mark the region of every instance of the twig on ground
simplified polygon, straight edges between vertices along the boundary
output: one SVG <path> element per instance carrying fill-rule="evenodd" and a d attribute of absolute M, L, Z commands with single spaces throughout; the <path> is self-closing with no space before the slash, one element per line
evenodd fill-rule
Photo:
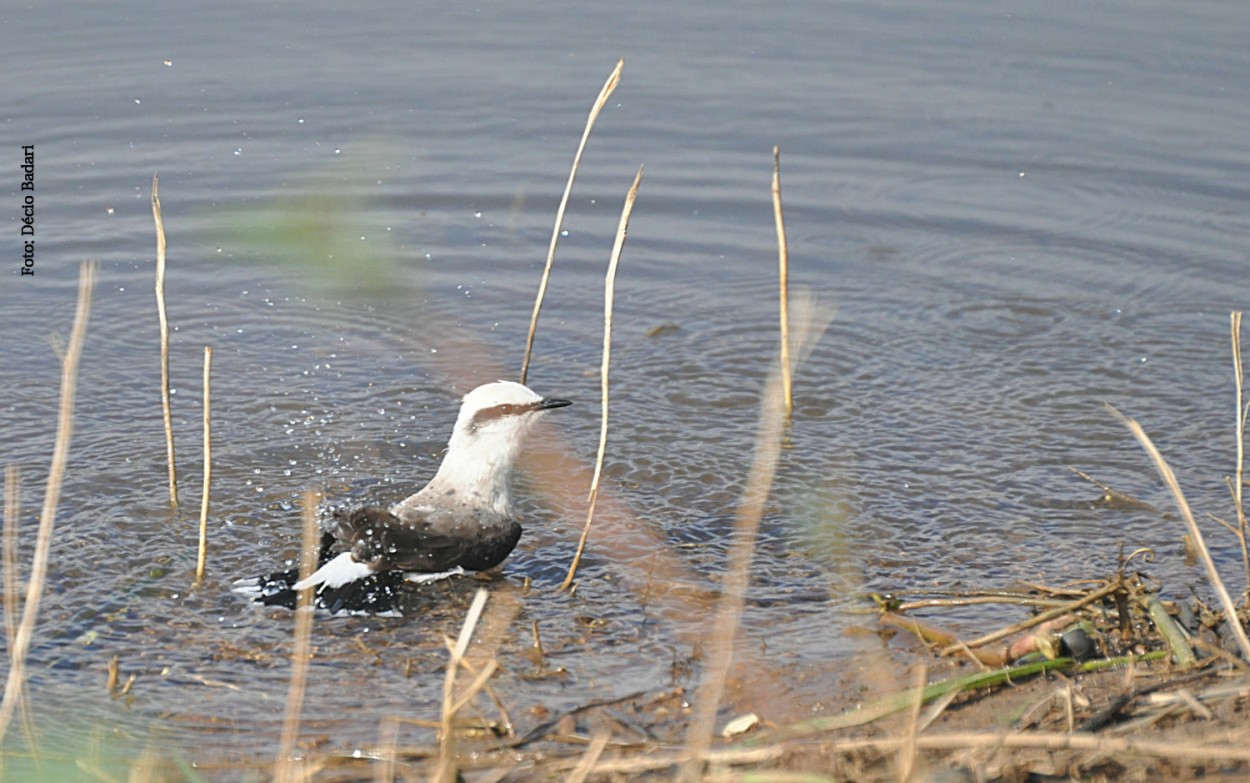
<path fill-rule="evenodd" d="M 1026 629 L 1043 623 L 1092 603 L 1123 589 L 1123 583 L 1118 579 L 1113 579 L 1102 588 L 1066 604 L 1035 615 L 1025 620 L 981 637 L 964 643 L 971 648 L 976 648 L 1007 637 Z M 951 655 L 960 652 L 959 646 L 951 646 L 940 651 L 944 655 Z"/>

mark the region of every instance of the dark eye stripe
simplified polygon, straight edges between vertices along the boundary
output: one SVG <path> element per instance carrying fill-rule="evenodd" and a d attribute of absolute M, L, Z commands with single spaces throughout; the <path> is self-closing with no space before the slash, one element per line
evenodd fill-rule
<path fill-rule="evenodd" d="M 534 405 L 501 404 L 477 411 L 474 415 L 471 425 L 475 428 L 491 421 L 507 416 L 516 415 L 528 412 L 534 409 Z"/>

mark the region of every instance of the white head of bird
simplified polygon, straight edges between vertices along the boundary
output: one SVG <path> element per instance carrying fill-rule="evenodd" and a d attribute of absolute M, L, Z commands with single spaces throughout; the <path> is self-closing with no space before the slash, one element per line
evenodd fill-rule
<path fill-rule="evenodd" d="M 543 412 L 572 404 L 569 400 L 545 398 L 520 383 L 508 381 L 498 381 L 480 386 L 465 395 L 444 459 L 436 475 L 422 494 L 452 491 L 463 494 L 461 502 L 484 505 L 501 514 L 510 513 L 509 477 L 526 436 Z"/>

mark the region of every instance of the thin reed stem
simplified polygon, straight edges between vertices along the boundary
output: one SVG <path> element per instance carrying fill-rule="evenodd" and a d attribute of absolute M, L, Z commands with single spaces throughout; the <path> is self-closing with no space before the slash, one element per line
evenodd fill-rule
<path fill-rule="evenodd" d="M 17 544 L 19 533 L 20 507 L 20 468 L 16 465 L 8 465 L 6 469 L 3 538 L 3 564 L 4 572 L 3 591 L 3 605 L 5 616 L 6 649 L 9 653 L 12 666 L 18 619 L 20 615 L 19 590 L 20 580 L 19 576 Z M 35 732 L 23 684 L 19 683 L 17 698 L 21 724 L 28 748 L 31 752 L 37 768 L 40 767 L 35 741 Z M 4 758 L 0 755 L 0 779 L 4 779 Z"/>
<path fill-rule="evenodd" d="M 916 742 L 920 732 L 920 715 L 924 702 L 923 696 L 925 687 L 927 683 L 927 668 L 922 662 L 916 672 L 914 684 L 915 697 L 911 706 L 904 742 L 899 746 L 898 753 L 899 778 L 900 783 L 907 783 L 912 780 L 917 768 L 918 748 Z"/>
<path fill-rule="evenodd" d="M 1244 466 L 1244 438 L 1247 410 L 1243 397 L 1244 375 L 1241 353 L 1240 336 L 1242 311 L 1233 311 L 1230 317 L 1232 350 L 1234 370 L 1236 406 L 1236 453 L 1235 470 L 1232 483 L 1235 511 L 1238 523 L 1236 531 L 1240 543 L 1248 591 L 1250 591 L 1250 551 L 1247 540 L 1250 535 L 1250 524 L 1248 524 L 1243 502 Z"/>
<path fill-rule="evenodd" d="M 489 591 L 481 587 L 476 594 L 464 621 L 456 642 L 450 646 L 450 653 L 444 682 L 440 742 L 437 768 L 432 778 L 437 783 L 443 783 L 457 780 L 455 757 L 455 737 L 452 724 L 458 708 L 454 695 L 457 674 L 489 596 Z"/>
<path fill-rule="evenodd" d="M 170 505 L 175 509 L 178 505 L 177 486 L 170 392 L 169 351 L 169 332 L 165 296 L 166 239 L 164 229 L 162 212 L 158 193 L 158 178 L 154 174 L 152 188 L 152 204 L 157 242 L 157 257 L 155 290 L 160 331 L 161 369 L 161 383 L 162 403 L 166 442 Z"/>
<path fill-rule="evenodd" d="M 566 783 L 584 783 L 594 768 L 611 737 L 609 731 L 600 731 L 593 738 L 586 752 L 566 780 Z"/>
<path fill-rule="evenodd" d="M 740 625 L 758 530 L 779 460 L 785 415 L 780 366 L 771 373 L 762 393 L 761 408 L 752 465 L 737 515 L 719 602 L 708 641 L 711 651 L 695 700 L 694 713 L 688 727 L 686 760 L 679 777 L 687 782 L 701 779 L 703 765 L 711 745 L 715 722 L 733 657 L 734 642 Z M 816 313 L 815 303 L 807 298 L 800 301 L 802 316 L 795 320 L 800 324 L 796 364 L 806 357 L 827 326 L 830 318 Z"/>
<path fill-rule="evenodd" d="M 532 313 L 520 376 L 520 383 L 526 383 L 537 323 L 550 275 L 567 205 L 579 167 L 581 158 L 592 129 L 603 107 L 619 82 L 625 59 L 621 59 L 609 76 L 594 103 L 588 117 L 557 212 L 545 265 Z"/>
<path fill-rule="evenodd" d="M 16 634 L 19 608 L 18 598 L 19 580 L 17 560 L 17 545 L 20 493 L 20 471 L 17 465 L 7 465 L 6 470 L 3 539 L 4 592 L 3 601 L 5 617 L 6 649 L 12 654 Z"/>
<path fill-rule="evenodd" d="M 210 379 L 212 356 L 212 348 L 205 345 L 204 352 L 203 379 L 203 442 L 204 460 L 202 494 L 196 574 L 195 580 L 197 584 L 203 580 L 206 562 L 207 540 L 207 523 L 210 506 L 211 470 L 212 463 L 210 401 Z"/>
<path fill-rule="evenodd" d="M 793 411 L 792 374 L 790 355 L 789 310 L 788 249 L 782 205 L 779 168 L 780 164 L 780 155 L 779 146 L 773 146 L 774 164 L 772 182 L 772 194 L 778 245 L 779 259 L 780 331 L 780 365 L 786 416 L 791 416 Z"/>
<path fill-rule="evenodd" d="M 316 588 L 311 587 L 300 591 L 298 595 L 293 634 L 292 671 L 274 777 L 276 783 L 295 783 L 307 780 L 309 776 L 303 763 L 294 757 L 302 710 L 310 661 L 310 639 L 314 615 L 313 602 Z M 316 509 L 319 492 L 310 488 L 305 491 L 303 498 L 303 535 L 299 575 L 300 581 L 307 579 L 317 568 L 317 540 Z"/>
<path fill-rule="evenodd" d="M 571 587 L 588 539 L 597 500 L 607 442 L 609 405 L 609 378 L 614 299 L 614 284 L 620 256 L 627 236 L 629 222 L 643 173 L 641 165 L 626 196 L 605 280 L 604 299 L 604 331 L 601 370 L 601 429 L 595 469 L 592 478 L 587 516 L 574 558 L 565 579 L 559 589 L 563 592 Z"/>
<path fill-rule="evenodd" d="M 44 587 L 54 526 L 73 428 L 73 418 L 78 367 L 85 339 L 97 269 L 96 262 L 87 261 L 81 267 L 76 312 L 69 342 L 63 358 L 57 433 L 49 471 L 40 521 L 21 620 L 11 646 L 11 664 L 0 709 L 0 743 L 1 747 L 25 680 L 25 659 L 29 648 Z"/>
<path fill-rule="evenodd" d="M 1203 537 L 1174 473 L 1138 422 L 1125 416 L 1112 406 L 1107 405 L 1108 409 L 1131 431 L 1151 458 L 1164 482 L 1168 487 L 1187 526 L 1190 537 L 1207 572 L 1208 579 L 1220 600 L 1229 626 L 1233 629 L 1244 659 L 1250 662 L 1250 640 L 1236 613 L 1236 608 L 1222 581 Z"/>

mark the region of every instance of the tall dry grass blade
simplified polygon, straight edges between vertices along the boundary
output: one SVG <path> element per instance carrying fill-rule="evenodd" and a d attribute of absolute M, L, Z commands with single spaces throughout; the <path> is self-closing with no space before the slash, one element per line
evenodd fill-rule
<path fill-rule="evenodd" d="M 1168 487 L 1187 526 L 1191 540 L 1207 572 L 1207 576 L 1223 607 L 1229 625 L 1233 630 L 1244 658 L 1250 662 L 1250 640 L 1236 613 L 1236 608 L 1221 579 L 1196 521 L 1172 470 L 1138 422 L 1125 416 L 1108 403 L 1107 408 L 1114 415 L 1131 431 L 1151 458 L 1164 482 Z"/>
<path fill-rule="evenodd" d="M 19 597 L 20 579 L 18 563 L 17 543 L 19 532 L 20 508 L 20 468 L 14 464 L 6 467 L 3 536 L 3 565 L 4 571 L 3 592 L 3 606 L 5 618 L 6 649 L 9 653 L 11 667 L 20 609 Z M 20 720 L 27 745 L 35 762 L 37 776 L 41 774 L 41 766 L 36 748 L 34 727 L 23 685 L 19 683 L 17 698 Z M 0 753 L 0 780 L 4 779 L 5 758 Z"/>
<path fill-rule="evenodd" d="M 779 259 L 780 325 L 780 362 L 786 417 L 792 416 L 793 406 L 792 381 L 790 355 L 788 259 L 788 246 L 783 215 L 779 168 L 779 146 L 773 146 L 774 164 L 772 182 L 772 194 L 778 245 Z"/>
<path fill-rule="evenodd" d="M 85 339 L 97 269 L 96 262 L 88 261 L 81 266 L 76 312 L 69 342 L 62 361 L 62 372 L 57 434 L 50 466 L 23 611 L 11 647 L 11 663 L 0 710 L 0 747 L 25 683 L 25 659 L 28 652 L 43 591 L 53 530 L 73 427 L 73 417 L 78 367 Z"/>
<path fill-rule="evenodd" d="M 1247 540 L 1250 536 L 1250 524 L 1248 524 L 1243 502 L 1244 468 L 1244 433 L 1248 409 L 1243 401 L 1244 375 L 1241 353 L 1240 336 L 1242 311 L 1235 311 L 1230 314 L 1232 348 L 1235 382 L 1236 414 L 1236 453 L 1235 470 L 1232 482 L 1235 508 L 1238 523 L 1236 531 L 1240 542 L 1247 585 L 1247 591 L 1250 591 L 1250 551 Z"/>
<path fill-rule="evenodd" d="M 695 700 L 694 714 L 688 727 L 686 759 L 680 777 L 687 781 L 699 781 L 714 731 L 716 717 L 733 657 L 733 645 L 740 624 L 758 530 L 780 455 L 785 416 L 780 367 L 776 367 L 766 382 L 762 395 L 760 418 L 754 451 L 755 455 L 735 522 L 733 543 L 730 547 L 721 596 L 708 642 L 711 651 Z M 791 358 L 795 365 L 801 364 L 829 325 L 832 316 L 818 311 L 815 301 L 804 294 L 796 303 L 797 344 Z"/>
<path fill-rule="evenodd" d="M 914 686 L 915 697 L 910 712 L 904 741 L 898 750 L 899 762 L 899 783 L 908 783 L 913 777 L 917 768 L 918 748 L 916 742 L 919 732 L 920 713 L 924 703 L 923 695 L 927 679 L 927 668 L 922 662 L 917 670 Z"/>
<path fill-rule="evenodd" d="M 570 173 L 557 212 L 546 261 L 531 318 L 520 376 L 520 383 L 526 383 L 537 323 L 550 275 L 567 205 L 585 147 L 592 129 L 603 107 L 619 82 L 625 59 L 621 59 L 607 79 L 593 105 L 573 161 Z"/>
<path fill-rule="evenodd" d="M 4 593 L 3 597 L 6 649 L 12 654 L 14 641 L 16 636 L 19 607 L 18 600 L 19 578 L 17 560 L 17 544 L 20 495 L 20 469 L 15 465 L 6 466 L 3 541 Z"/>
<path fill-rule="evenodd" d="M 301 783 L 309 779 L 310 775 L 303 762 L 294 758 L 310 661 L 310 638 L 314 615 L 313 603 L 315 588 L 307 588 L 298 594 L 293 635 L 292 671 L 278 754 L 276 759 L 274 779 L 278 783 Z M 303 531 L 300 570 L 300 581 L 307 579 L 317 568 L 317 535 L 316 510 L 319 492 L 308 488 L 303 496 Z"/>
<path fill-rule="evenodd" d="M 380 760 L 374 771 L 374 783 L 393 783 L 396 779 L 396 761 L 400 718 L 389 714 L 381 719 L 379 730 L 378 753 Z"/>
<path fill-rule="evenodd" d="M 450 652 L 444 684 L 440 742 L 438 764 L 432 779 L 437 783 L 451 782 L 457 780 L 457 773 L 455 755 L 455 738 L 452 726 L 456 711 L 454 693 L 457 674 L 485 605 L 489 596 L 489 591 L 481 587 L 476 594 L 464 621 L 458 637 Z"/>
<path fill-rule="evenodd" d="M 196 574 L 195 580 L 197 584 L 202 582 L 205 572 L 207 544 L 207 523 L 210 506 L 211 473 L 212 463 L 211 438 L 211 404 L 210 382 L 212 355 L 212 348 L 205 345 L 204 352 L 203 379 L 203 444 L 204 460 L 202 494 Z"/>
<path fill-rule="evenodd" d="M 597 499 L 605 454 L 608 430 L 609 396 L 609 378 L 614 300 L 614 285 L 619 259 L 627 236 L 629 221 L 643 173 L 644 167 L 640 167 L 626 197 L 616 235 L 605 280 L 604 299 L 604 331 L 601 370 L 601 429 L 595 469 L 592 478 L 587 516 L 573 560 L 565 579 L 559 589 L 563 592 L 571 587 L 588 539 Z"/>
<path fill-rule="evenodd" d="M 166 239 L 164 229 L 162 212 L 158 193 L 158 178 L 154 174 L 152 186 L 152 204 L 157 242 L 156 276 L 155 291 L 160 331 L 162 402 L 166 442 L 170 504 L 174 509 L 178 506 L 177 486 L 170 392 L 169 351 L 169 332 L 165 296 Z"/>
<path fill-rule="evenodd" d="M 593 770 L 610 738 L 609 731 L 600 731 L 593 738 L 586 752 L 566 780 L 566 783 L 583 783 Z"/>

